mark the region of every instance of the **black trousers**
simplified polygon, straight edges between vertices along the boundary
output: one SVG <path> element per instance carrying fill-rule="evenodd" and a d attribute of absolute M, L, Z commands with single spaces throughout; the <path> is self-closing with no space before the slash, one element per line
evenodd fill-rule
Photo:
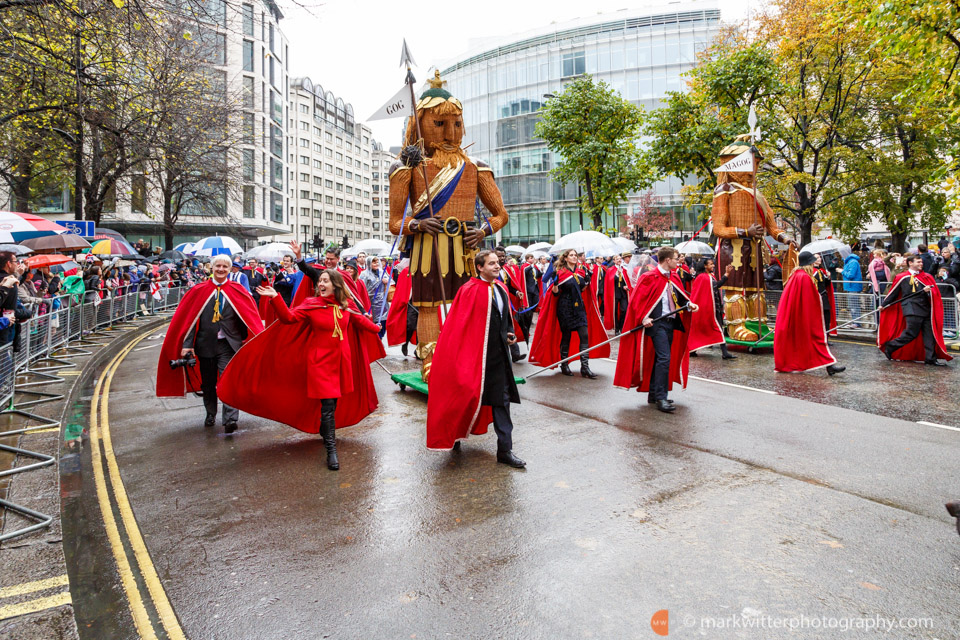
<path fill-rule="evenodd" d="M 629 299 L 617 297 L 614 302 L 615 326 L 615 330 L 616 334 L 621 334 L 628 306 Z"/>
<path fill-rule="evenodd" d="M 909 315 L 911 316 L 904 316 L 906 327 L 903 333 L 897 338 L 887 343 L 886 347 L 892 351 L 899 349 L 912 341 L 917 337 L 922 334 L 925 356 L 926 361 L 936 360 L 935 341 L 931 324 L 929 317 Z"/>
<path fill-rule="evenodd" d="M 207 417 L 216 418 L 218 402 L 216 390 L 218 379 L 235 353 L 227 340 L 219 339 L 217 346 L 217 354 L 213 357 L 197 357 L 201 378 L 201 389 Z M 222 416 L 223 424 L 237 422 L 239 417 L 239 410 L 223 403 Z"/>
<path fill-rule="evenodd" d="M 671 352 L 674 329 L 673 319 L 667 319 L 655 323 L 645 331 L 651 338 L 655 352 L 655 357 L 648 395 L 648 400 L 667 400 L 670 371 Z"/>
<path fill-rule="evenodd" d="M 532 323 L 534 309 L 530 310 L 517 316 L 518 323 L 524 334 L 525 342 L 529 345 L 530 335 L 530 330 Z"/>
<path fill-rule="evenodd" d="M 497 436 L 497 447 L 498 453 L 505 453 L 512 450 L 512 437 L 513 425 L 510 413 L 510 401 L 509 388 L 504 384 L 503 406 L 491 406 L 494 429 Z"/>
<path fill-rule="evenodd" d="M 588 326 L 581 326 L 571 330 L 562 330 L 561 342 L 560 344 L 561 358 L 571 354 L 569 354 L 569 350 L 572 333 L 576 332 L 580 342 L 580 346 L 579 348 L 581 351 L 589 347 L 589 341 Z M 589 356 L 589 354 L 584 354 L 585 356 Z"/>

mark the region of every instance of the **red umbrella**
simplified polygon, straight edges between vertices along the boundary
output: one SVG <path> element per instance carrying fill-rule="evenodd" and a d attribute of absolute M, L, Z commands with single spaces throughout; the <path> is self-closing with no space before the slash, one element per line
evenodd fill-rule
<path fill-rule="evenodd" d="M 70 257 L 59 254 L 43 254 L 26 258 L 26 263 L 32 268 L 38 268 L 46 266 L 52 266 L 62 264 L 71 261 Z"/>

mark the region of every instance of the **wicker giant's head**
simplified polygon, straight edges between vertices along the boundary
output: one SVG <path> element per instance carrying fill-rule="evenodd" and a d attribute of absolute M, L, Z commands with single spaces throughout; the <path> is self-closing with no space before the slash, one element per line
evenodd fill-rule
<path fill-rule="evenodd" d="M 466 155 L 461 148 L 464 130 L 461 103 L 443 88 L 444 82 L 437 71 L 434 78 L 429 81 L 430 88 L 422 94 L 416 106 L 416 111 L 423 140 L 425 155 L 431 158 L 431 162 L 438 166 L 453 166 L 460 160 L 466 160 Z M 404 144 L 408 146 L 417 143 L 417 132 L 416 123 L 409 119 Z"/>
<path fill-rule="evenodd" d="M 749 134 L 743 134 L 736 137 L 733 142 L 725 146 L 720 152 L 720 163 L 724 164 L 746 151 L 750 150 L 750 138 Z M 753 183 L 753 173 L 749 171 L 744 172 L 720 172 L 717 176 L 718 185 L 729 182 L 735 182 L 750 187 Z"/>

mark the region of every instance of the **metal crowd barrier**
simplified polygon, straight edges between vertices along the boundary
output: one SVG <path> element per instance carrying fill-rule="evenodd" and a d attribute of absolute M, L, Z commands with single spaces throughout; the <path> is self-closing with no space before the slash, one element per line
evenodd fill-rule
<path fill-rule="evenodd" d="M 840 331 L 853 335 L 869 335 L 877 333 L 879 316 L 878 310 L 882 303 L 882 297 L 874 294 L 872 284 L 868 282 L 861 293 L 834 290 L 834 294 L 838 325 L 866 315 L 853 324 L 848 325 Z M 946 340 L 957 339 L 960 326 L 960 301 L 957 297 L 957 290 L 951 285 L 937 284 L 941 294 L 943 309 L 943 335 Z M 765 291 L 768 318 L 775 321 L 781 291 Z"/>
<path fill-rule="evenodd" d="M 85 344 L 97 344 L 90 339 L 98 336 L 96 332 L 134 319 L 138 313 L 154 314 L 176 307 L 182 298 L 185 288 L 166 288 L 155 298 L 147 291 L 131 291 L 109 296 L 97 301 L 85 302 L 83 294 L 44 299 L 45 312 L 17 324 L 18 335 L 13 342 L 0 347 L 0 404 L 7 409 L 0 411 L 4 415 L 17 414 L 37 423 L 27 427 L 0 432 L 0 438 L 20 435 L 47 428 L 59 427 L 60 423 L 25 411 L 25 407 L 62 398 L 62 394 L 43 393 L 35 388 L 65 380 L 55 374 L 56 370 L 73 364 L 63 358 L 91 353 L 81 348 Z M 0 535 L 0 542 L 48 527 L 54 518 L 0 498 L 0 511 L 9 510 L 33 521 L 31 525 Z M 0 478 L 55 464 L 55 457 L 14 446 L 0 444 L 0 449 L 20 458 L 33 458 L 35 462 L 0 471 Z M 14 399 L 17 393 L 34 399 L 21 399 L 15 406 Z"/>

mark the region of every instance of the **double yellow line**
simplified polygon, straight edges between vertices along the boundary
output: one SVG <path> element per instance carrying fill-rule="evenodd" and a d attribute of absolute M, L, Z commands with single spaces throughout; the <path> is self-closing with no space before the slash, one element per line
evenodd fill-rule
<path fill-rule="evenodd" d="M 97 382 L 91 408 L 90 431 L 91 457 L 98 501 L 103 517 L 107 535 L 136 627 L 140 637 L 148 640 L 157 638 L 157 631 L 146 606 L 144 597 L 133 571 L 114 512 L 110 489 L 140 576 L 147 589 L 150 602 L 167 637 L 173 640 L 185 640 L 185 636 L 161 583 L 140 532 L 126 493 L 113 449 L 108 416 L 109 392 L 113 376 L 124 359 L 136 345 L 148 336 L 144 335 L 128 344 L 110 362 Z M 110 479 L 109 490 L 105 477 Z M 104 449 L 101 455 L 101 440 Z"/>

